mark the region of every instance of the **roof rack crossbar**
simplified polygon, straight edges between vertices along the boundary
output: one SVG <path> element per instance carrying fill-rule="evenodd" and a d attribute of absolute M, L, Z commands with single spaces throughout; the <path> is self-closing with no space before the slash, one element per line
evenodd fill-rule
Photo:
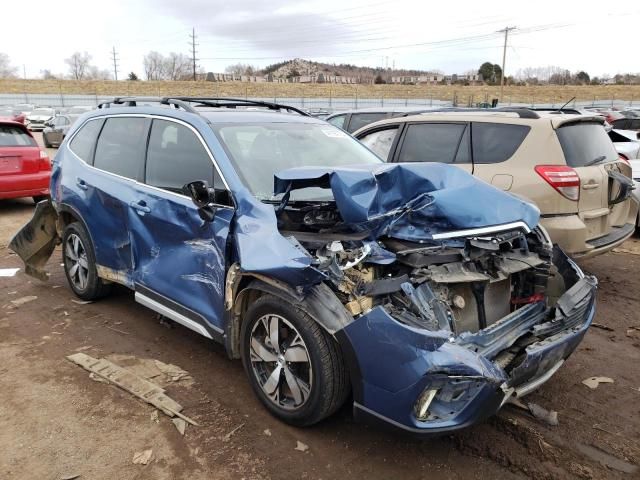
<path fill-rule="evenodd" d="M 98 108 L 109 108 L 112 106 L 137 106 L 137 102 L 144 102 L 159 103 L 163 105 L 172 105 L 176 108 L 181 108 L 191 113 L 198 113 L 196 109 L 188 103 L 173 99 L 169 97 L 147 97 L 141 96 L 139 97 L 131 96 L 129 97 L 115 97 L 112 101 L 103 102 L 98 105 Z"/>
<path fill-rule="evenodd" d="M 240 106 L 256 106 L 265 107 L 271 110 L 284 110 L 294 112 L 304 116 L 311 116 L 303 110 L 287 105 L 270 102 L 246 99 L 227 97 L 168 97 L 172 100 L 176 100 L 186 102 L 198 103 L 202 105 L 219 108 L 234 108 Z"/>
<path fill-rule="evenodd" d="M 489 112 L 501 112 L 514 113 L 518 114 L 519 118 L 534 119 L 541 118 L 535 111 L 525 107 L 510 107 L 488 108 L 473 108 L 451 107 L 429 110 L 422 113 L 441 112 Z"/>

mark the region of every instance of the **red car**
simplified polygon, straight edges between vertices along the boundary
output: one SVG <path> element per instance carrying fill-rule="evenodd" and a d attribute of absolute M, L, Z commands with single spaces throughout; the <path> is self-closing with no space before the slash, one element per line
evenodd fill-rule
<path fill-rule="evenodd" d="M 32 135 L 23 124 L 13 121 L 0 120 L 0 199 L 27 197 L 32 197 L 35 202 L 45 199 L 49 194 L 49 185 L 51 173 L 51 164 L 47 153 L 40 148 Z"/>

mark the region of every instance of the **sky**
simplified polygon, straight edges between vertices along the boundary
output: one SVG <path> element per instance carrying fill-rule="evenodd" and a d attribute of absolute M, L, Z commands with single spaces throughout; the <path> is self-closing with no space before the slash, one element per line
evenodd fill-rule
<path fill-rule="evenodd" d="M 640 56 L 637 49 L 640 32 L 640 2 L 636 0 L 618 0 L 614 2 L 541 0 L 531 1 L 464 0 L 448 1 L 405 0 L 168 0 L 29 0 L 28 15 L 13 3 L 7 14 L 5 8 L 0 33 L 0 53 L 6 53 L 21 75 L 25 69 L 27 78 L 37 78 L 45 68 L 59 75 L 68 73 L 64 60 L 76 51 L 88 51 L 95 66 L 113 71 L 112 48 L 117 51 L 119 79 L 132 71 L 143 77 L 142 59 L 145 53 L 154 50 L 164 54 L 175 52 L 191 55 L 190 34 L 195 28 L 198 64 L 204 71 L 223 72 L 226 66 L 240 62 L 260 67 L 297 57 L 323 62 L 442 71 L 446 73 L 464 73 L 478 68 L 484 61 L 501 64 L 504 34 L 496 32 L 508 26 L 518 28 L 509 34 L 506 70 L 509 76 L 526 67 L 561 66 L 572 71 L 585 70 L 592 76 L 640 71 Z"/>

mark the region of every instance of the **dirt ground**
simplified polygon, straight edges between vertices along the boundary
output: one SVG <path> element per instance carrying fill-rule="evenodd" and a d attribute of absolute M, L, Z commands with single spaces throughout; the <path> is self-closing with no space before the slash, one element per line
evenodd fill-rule
<path fill-rule="evenodd" d="M 593 327 L 575 353 L 550 381 L 527 399 L 558 413 L 559 425 L 552 428 L 513 406 L 506 406 L 496 417 L 459 433 L 430 440 L 418 440 L 354 423 L 349 406 L 313 428 L 297 429 L 282 424 L 268 414 L 252 394 L 240 363 L 228 360 L 222 348 L 178 325 L 170 328 L 160 323 L 153 312 L 135 303 L 131 293 L 124 288 L 100 302 L 79 305 L 66 283 L 58 250 L 49 262 L 50 282 L 43 283 L 19 273 L 0 282 L 0 478 L 58 480 L 80 474 L 80 479 L 329 479 L 333 478 L 474 479 L 502 478 L 571 479 L 615 479 L 640 478 L 640 374 L 640 241 L 633 239 L 615 252 L 582 263 L 582 268 L 600 278 L 596 322 L 607 329 Z M 64 359 L 78 350 L 95 357 L 109 357 L 128 367 L 152 359 L 180 366 L 192 377 L 167 384 L 166 393 L 184 406 L 183 412 L 201 425 L 188 427 L 182 437 L 165 414 L 153 419 L 154 409 L 119 388 L 91 380 L 86 371 Z M 0 201 L 0 268 L 22 267 L 20 260 L 6 248 L 10 237 L 32 215 L 33 203 L 29 200 Z M 580 382 L 593 375 L 613 378 L 592 391 Z M 149 449 L 154 452 L 148 465 L 132 464 L 133 454 Z M 38 298 L 14 308 L 10 302 L 30 295 Z M 305 451 L 295 450 L 298 440 L 310 447 Z"/>

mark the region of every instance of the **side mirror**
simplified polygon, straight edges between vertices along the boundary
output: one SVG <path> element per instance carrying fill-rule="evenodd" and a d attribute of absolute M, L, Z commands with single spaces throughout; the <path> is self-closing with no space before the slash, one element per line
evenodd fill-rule
<path fill-rule="evenodd" d="M 199 181 L 194 181 L 184 185 L 183 190 L 185 194 L 190 196 L 194 204 L 200 209 L 204 208 L 214 201 L 215 193 L 214 189 L 210 188 L 207 182 L 198 180 Z"/>

